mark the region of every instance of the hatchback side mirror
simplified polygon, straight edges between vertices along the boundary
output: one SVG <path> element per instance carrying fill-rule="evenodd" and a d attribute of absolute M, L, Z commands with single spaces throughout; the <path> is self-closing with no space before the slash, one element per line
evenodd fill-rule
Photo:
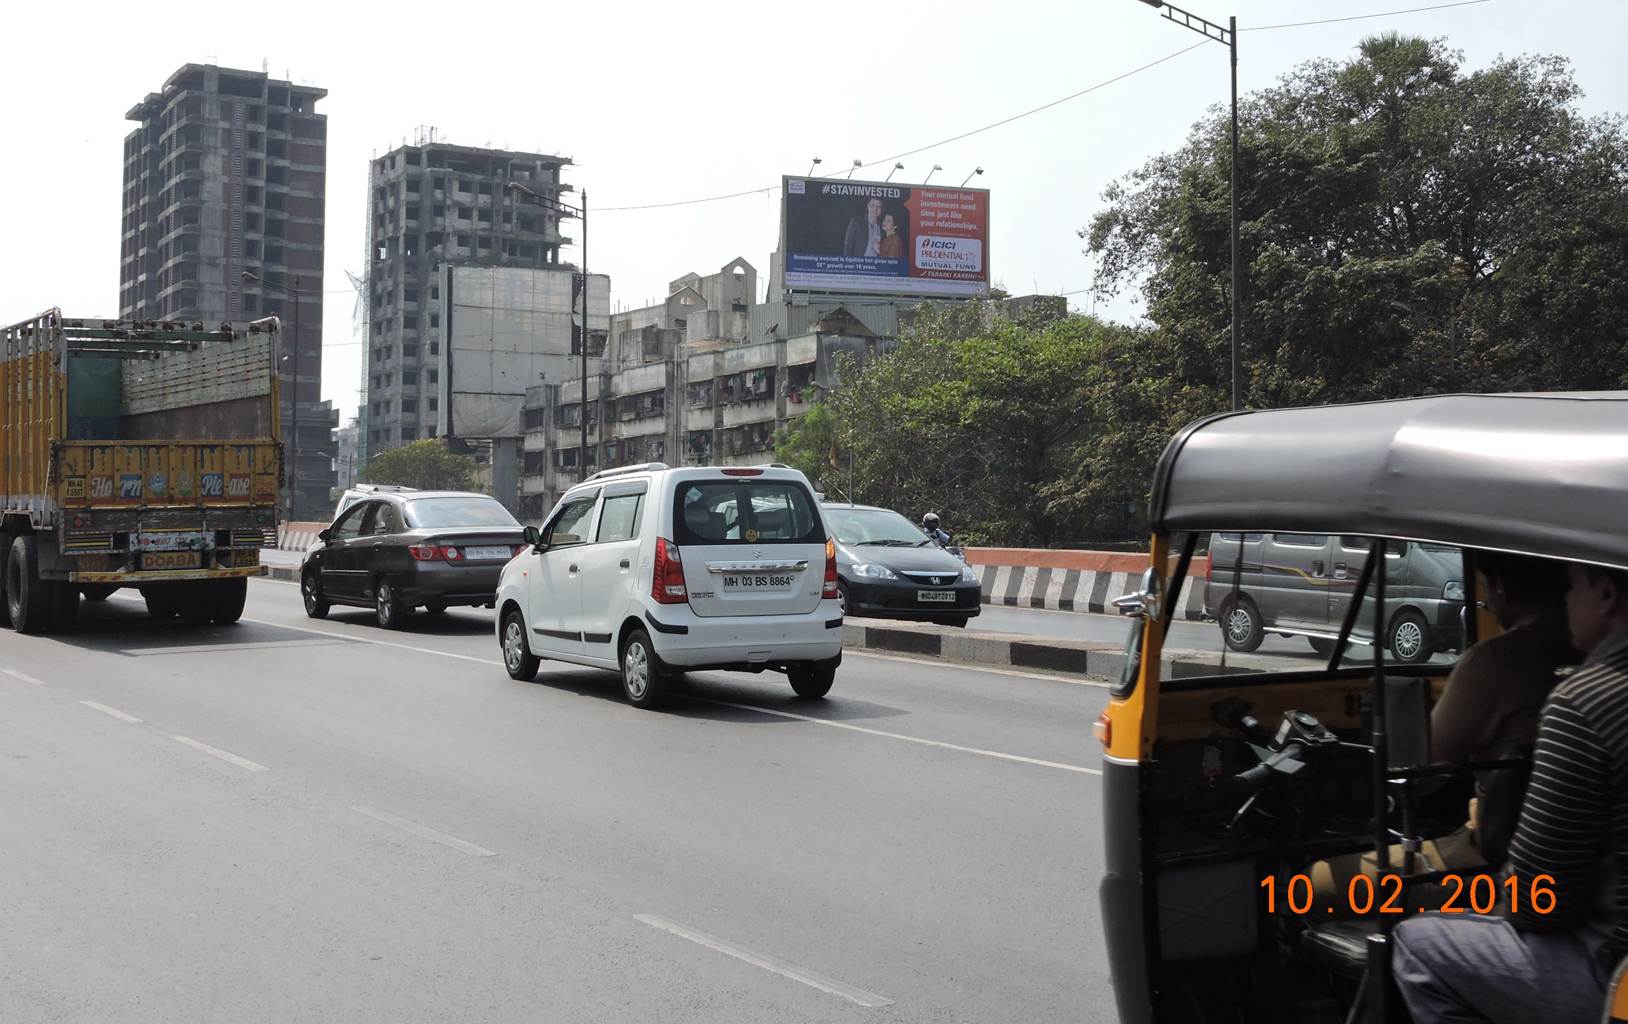
<path fill-rule="evenodd" d="M 541 542 L 541 536 L 539 530 L 533 526 L 526 526 L 523 530 L 523 540 L 529 546 L 536 548 L 540 546 Z"/>
<path fill-rule="evenodd" d="M 318 539 L 325 544 L 331 541 L 331 529 L 325 528 L 317 533 Z"/>

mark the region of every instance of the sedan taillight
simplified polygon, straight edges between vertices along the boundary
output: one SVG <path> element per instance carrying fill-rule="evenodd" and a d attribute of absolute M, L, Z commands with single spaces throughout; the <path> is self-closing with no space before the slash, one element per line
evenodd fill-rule
<path fill-rule="evenodd" d="M 661 604 L 686 604 L 688 597 L 683 568 L 678 547 L 665 539 L 658 537 L 655 554 L 652 589 L 652 599 Z"/>
<path fill-rule="evenodd" d="M 430 545 L 412 545 L 407 548 L 414 561 L 435 561 L 458 562 L 463 560 L 463 553 L 458 547 Z"/>

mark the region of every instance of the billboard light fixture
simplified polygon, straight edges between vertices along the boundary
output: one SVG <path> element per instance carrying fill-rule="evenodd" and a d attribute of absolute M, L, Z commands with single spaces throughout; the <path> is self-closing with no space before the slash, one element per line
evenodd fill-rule
<path fill-rule="evenodd" d="M 923 182 L 924 185 L 930 182 L 932 175 L 938 171 L 943 170 L 942 165 L 935 163 Z"/>
<path fill-rule="evenodd" d="M 896 162 L 884 180 L 885 182 L 891 181 L 893 174 L 900 170 L 904 169 L 904 166 L 902 162 Z"/>
<path fill-rule="evenodd" d="M 978 165 L 963 181 L 961 187 L 965 187 L 973 176 L 980 176 L 985 173 L 984 168 Z"/>
<path fill-rule="evenodd" d="M 817 156 L 812 158 L 811 165 L 808 172 L 805 176 L 812 176 L 815 170 L 823 161 L 820 157 Z"/>

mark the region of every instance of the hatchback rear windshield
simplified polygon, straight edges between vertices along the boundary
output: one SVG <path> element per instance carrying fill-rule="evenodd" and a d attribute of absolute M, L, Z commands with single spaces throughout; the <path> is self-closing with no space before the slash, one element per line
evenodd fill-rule
<path fill-rule="evenodd" d="M 519 528 L 519 523 L 499 502 L 491 498 L 473 496 L 469 497 L 449 497 L 416 499 L 405 504 L 405 517 L 410 527 L 420 529 L 435 529 L 465 527 L 488 527 Z"/>
<path fill-rule="evenodd" d="M 817 507 L 807 489 L 797 482 L 780 480 L 723 480 L 719 481 L 689 481 L 678 484 L 674 509 L 674 539 L 678 545 L 822 543 L 827 539 Z"/>

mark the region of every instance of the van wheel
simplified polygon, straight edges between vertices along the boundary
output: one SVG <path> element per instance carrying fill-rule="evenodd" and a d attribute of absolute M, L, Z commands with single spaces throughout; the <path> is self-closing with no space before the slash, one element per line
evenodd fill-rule
<path fill-rule="evenodd" d="M 840 658 L 825 661 L 793 663 L 787 666 L 787 674 L 793 689 L 797 696 L 804 699 L 817 699 L 825 697 L 833 686 L 836 672 Z"/>
<path fill-rule="evenodd" d="M 212 619 L 217 624 L 232 624 L 238 622 L 242 615 L 246 601 L 248 579 L 240 577 L 219 580 L 215 584 L 213 598 Z"/>
<path fill-rule="evenodd" d="M 1422 615 L 1416 611 L 1410 609 L 1400 612 L 1392 621 L 1389 633 L 1389 648 L 1396 661 L 1406 664 L 1417 664 L 1428 662 L 1435 650 L 1430 628 Z"/>
<path fill-rule="evenodd" d="M 1252 652 L 1259 648 L 1264 638 L 1264 632 L 1258 609 L 1248 597 L 1241 596 L 1235 599 L 1231 599 L 1223 606 L 1219 620 L 1226 646 L 1233 651 Z"/>
<path fill-rule="evenodd" d="M 5 591 L 12 628 L 21 633 L 38 634 L 48 631 L 52 608 L 50 587 L 37 576 L 37 548 L 34 536 L 24 535 L 13 540 L 5 566 Z"/>
<path fill-rule="evenodd" d="M 307 616 L 314 619 L 324 619 L 328 614 L 332 606 L 323 599 L 320 580 L 316 572 L 306 572 L 301 579 L 301 596 Z"/>
<path fill-rule="evenodd" d="M 1332 654 L 1335 648 L 1336 641 L 1331 639 L 1316 637 L 1309 637 L 1308 641 L 1313 650 L 1319 655 L 1326 658 Z"/>
<path fill-rule="evenodd" d="M 517 610 L 512 610 L 504 619 L 502 633 L 502 650 L 506 670 L 511 678 L 528 682 L 534 680 L 541 660 L 530 652 L 523 615 Z"/>
<path fill-rule="evenodd" d="M 636 707 L 648 709 L 658 706 L 665 699 L 672 678 L 654 652 L 648 633 L 642 628 L 635 628 L 623 643 L 620 660 L 624 693 L 629 703 Z"/>

